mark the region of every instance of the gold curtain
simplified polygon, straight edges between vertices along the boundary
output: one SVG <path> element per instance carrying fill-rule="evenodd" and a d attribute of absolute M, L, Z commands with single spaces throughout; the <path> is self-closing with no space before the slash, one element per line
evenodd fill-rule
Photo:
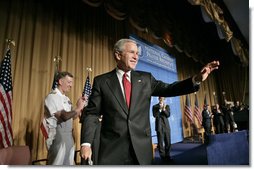
<path fill-rule="evenodd" d="M 133 33 L 150 42 L 158 45 L 166 49 L 176 57 L 179 80 L 186 78 L 200 71 L 202 65 L 193 61 L 193 59 L 189 58 L 183 53 L 175 51 L 164 44 L 163 40 L 154 38 L 154 36 L 146 32 L 139 31 L 130 26 L 129 20 L 118 21 L 108 15 L 104 9 L 100 8 L 91 7 L 80 1 L 55 1 L 45 0 L 39 1 L 27 0 L 23 1 L 13 0 L 4 0 L 0 2 L 0 16 L 1 20 L 0 29 L 0 61 L 4 56 L 6 47 L 5 38 L 12 38 L 16 41 L 16 46 L 12 48 L 13 103 L 13 120 L 12 124 L 13 128 L 15 145 L 27 145 L 31 148 L 32 160 L 36 160 L 46 158 L 47 152 L 44 139 L 40 130 L 40 123 L 44 110 L 43 105 L 44 99 L 51 89 L 54 71 L 54 65 L 53 61 L 54 57 L 59 55 L 62 59 L 60 63 L 60 70 L 65 70 L 71 72 L 74 76 L 74 87 L 68 95 L 74 104 L 82 92 L 87 74 L 86 67 L 91 67 L 94 71 L 90 74 L 91 82 L 95 76 L 111 70 L 115 67 L 115 62 L 112 55 L 113 44 L 120 38 L 127 37 L 129 33 Z M 213 74 L 206 82 L 202 83 L 201 89 L 197 94 L 199 101 L 201 107 L 204 99 L 204 94 L 207 94 L 208 103 L 212 104 L 213 99 L 212 92 L 221 90 L 217 87 L 218 81 L 215 79 L 217 74 Z M 80 147 L 80 124 L 78 118 L 74 122 L 74 135 L 77 151 Z M 221 86 L 235 82 L 239 88 L 243 83 L 235 80 L 239 77 L 233 77 L 229 80 L 226 76 L 225 80 L 221 79 Z M 184 127 L 184 136 L 189 136 L 189 127 Z M 183 112 L 185 101 L 185 97 L 181 97 L 181 107 Z M 240 92 L 230 87 L 229 91 L 235 94 Z M 194 106 L 194 93 L 190 97 L 192 106 Z M 246 79 L 241 79 L 245 85 L 249 83 Z M 228 68 L 230 73 L 233 69 Z M 248 77 L 248 70 L 245 77 Z M 243 92 L 248 91 L 248 87 Z"/>
<path fill-rule="evenodd" d="M 11 51 L 12 55 L 13 96 L 13 121 L 14 145 L 29 145 L 32 153 L 32 160 L 34 160 L 46 158 L 47 151 L 43 137 L 39 127 L 41 118 L 44 112 L 43 106 L 46 95 L 50 92 L 53 80 L 54 70 L 53 58 L 58 55 L 63 59 L 60 63 L 60 70 L 65 70 L 71 72 L 74 76 L 74 87 L 68 95 L 75 105 L 76 99 L 81 96 L 87 74 L 86 67 L 90 67 L 94 70 L 90 75 L 92 81 L 94 76 L 110 70 L 116 66 L 112 54 L 112 48 L 114 43 L 118 38 L 123 36 L 122 30 L 123 24 L 115 21 L 97 8 L 90 8 L 82 2 L 78 3 L 74 3 L 63 1 L 62 4 L 55 4 L 48 1 L 34 2 L 36 1 L 14 1 L 1 1 L 0 4 L 1 11 L 0 16 L 1 20 L 0 33 L 0 49 L 2 49 L 0 53 L 0 60 L 4 57 L 6 47 L 5 38 L 13 38 L 16 43 L 16 47 L 12 47 Z M 76 143 L 76 148 L 79 149 L 80 137 L 80 124 L 78 118 L 74 122 L 74 135 Z"/>

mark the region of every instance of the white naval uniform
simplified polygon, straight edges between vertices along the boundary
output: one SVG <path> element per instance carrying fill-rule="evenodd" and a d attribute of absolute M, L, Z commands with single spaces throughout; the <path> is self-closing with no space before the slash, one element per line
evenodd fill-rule
<path fill-rule="evenodd" d="M 46 121 L 49 128 L 49 135 L 48 133 L 49 138 L 46 140 L 48 151 L 48 163 L 46 164 L 53 165 L 73 165 L 74 163 L 74 156 L 75 148 L 73 136 L 72 131 L 72 126 L 73 120 L 72 118 L 66 121 L 61 123 L 57 122 L 57 119 L 54 114 L 59 111 L 64 110 L 67 112 L 71 111 L 72 107 L 72 105 L 69 98 L 61 93 L 57 88 L 53 91 L 46 97 L 45 102 L 46 111 L 48 110 Z"/>

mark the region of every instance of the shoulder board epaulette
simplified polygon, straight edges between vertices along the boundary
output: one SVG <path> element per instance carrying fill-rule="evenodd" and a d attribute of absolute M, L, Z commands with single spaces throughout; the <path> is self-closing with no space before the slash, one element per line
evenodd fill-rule
<path fill-rule="evenodd" d="M 51 94 L 55 94 L 58 93 L 54 90 L 53 90 L 49 93 Z"/>

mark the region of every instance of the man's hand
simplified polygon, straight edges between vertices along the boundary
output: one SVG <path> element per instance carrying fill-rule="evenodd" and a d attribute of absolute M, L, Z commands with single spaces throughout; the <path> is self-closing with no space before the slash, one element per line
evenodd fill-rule
<path fill-rule="evenodd" d="M 87 146 L 81 146 L 80 155 L 83 159 L 87 160 L 89 157 L 91 160 L 92 152 L 91 147 Z"/>
<path fill-rule="evenodd" d="M 195 81 L 197 82 L 201 82 L 207 79 L 208 76 L 213 70 L 218 69 L 220 64 L 219 61 L 215 61 L 208 63 L 206 66 L 202 68 L 201 72 L 197 75 L 196 74 Z"/>
<path fill-rule="evenodd" d="M 80 113 L 85 106 L 87 106 L 88 100 L 88 98 L 86 97 L 80 97 L 77 102 L 76 105 L 76 109 L 75 109 L 77 113 L 78 111 L 79 115 Z"/>

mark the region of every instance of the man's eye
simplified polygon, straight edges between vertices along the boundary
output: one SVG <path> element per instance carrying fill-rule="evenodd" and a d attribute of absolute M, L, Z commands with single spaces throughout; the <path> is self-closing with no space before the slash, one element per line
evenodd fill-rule
<path fill-rule="evenodd" d="M 134 51 L 129 51 L 129 53 L 139 55 L 139 53 Z"/>

